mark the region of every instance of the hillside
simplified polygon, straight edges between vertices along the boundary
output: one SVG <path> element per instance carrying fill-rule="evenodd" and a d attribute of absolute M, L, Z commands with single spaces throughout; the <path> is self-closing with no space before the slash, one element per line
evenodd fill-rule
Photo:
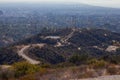
<path fill-rule="evenodd" d="M 23 61 L 24 60 L 20 57 L 18 55 L 14 48 L 0 48 L 0 57 L 1 55 L 0 61 L 0 65 L 5 64 L 11 64 L 15 62 Z"/>
<path fill-rule="evenodd" d="M 67 28 L 65 29 L 59 29 L 54 31 L 42 32 L 39 34 L 30 38 L 23 40 L 12 45 L 11 46 L 0 50 L 0 54 L 6 57 L 2 60 L 1 61 L 0 59 L 1 63 L 9 63 L 10 60 L 11 61 L 17 62 L 16 61 L 23 59 L 22 58 L 26 60 L 26 58 L 22 56 L 21 57 L 20 59 L 18 58 L 17 59 L 19 60 L 13 59 L 12 58 L 5 54 L 11 51 L 8 50 L 14 51 L 15 52 L 11 52 L 10 55 L 16 55 L 19 58 L 20 54 L 18 56 L 17 54 L 21 52 L 23 54 L 27 56 L 32 59 L 45 63 L 56 64 L 64 62 L 68 62 L 71 57 L 78 54 L 78 55 L 85 56 L 88 58 L 92 58 L 103 59 L 107 61 L 112 62 L 118 63 L 120 59 L 119 60 L 120 52 L 120 34 L 118 33 L 111 32 L 106 30 L 98 29 L 89 29 Z M 5 59 L 9 59 L 10 58 L 9 62 L 5 62 L 8 60 Z M 81 64 L 83 62 L 81 62 L 77 64 Z M 41 45 L 44 45 L 42 48 Z M 27 60 L 29 61 L 28 58 Z M 15 56 L 11 56 L 13 57 Z"/>
<path fill-rule="evenodd" d="M 0 48 L 0 57 L 1 55 L 0 62 L 0 79 L 3 80 L 31 80 L 60 80 L 64 80 L 79 79 L 81 80 L 85 78 L 89 78 L 84 80 L 86 80 L 103 79 L 108 80 L 114 78 L 112 77 L 119 78 L 120 72 L 120 34 L 106 30 L 101 29 L 85 28 L 65 28 L 63 29 L 56 29 L 44 30 L 38 34 L 20 41 L 13 44 L 7 47 Z M 99 77 L 101 76 L 105 76 L 107 77 Z M 107 76 L 108 75 L 113 75 L 111 76 Z M 118 75 L 119 76 L 114 76 L 114 75 Z"/>

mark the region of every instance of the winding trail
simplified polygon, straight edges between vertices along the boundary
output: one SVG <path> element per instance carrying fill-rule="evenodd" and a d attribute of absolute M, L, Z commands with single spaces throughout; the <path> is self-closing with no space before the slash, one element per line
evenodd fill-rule
<path fill-rule="evenodd" d="M 68 40 L 71 38 L 76 30 L 77 29 L 72 29 L 72 32 L 63 38 L 61 38 L 60 42 L 56 42 L 58 43 L 54 46 L 56 47 L 60 47 L 65 45 L 63 44 L 69 44 Z"/>
<path fill-rule="evenodd" d="M 76 30 L 74 29 L 72 29 L 72 32 L 60 41 L 64 42 L 62 43 L 66 43 L 73 35 Z"/>
<path fill-rule="evenodd" d="M 21 49 L 18 51 L 18 55 L 20 56 L 29 62 L 29 63 L 34 64 L 40 64 L 40 61 L 35 60 L 26 55 L 25 56 L 25 52 L 27 52 L 27 51 L 30 47 L 32 45 L 27 45 L 25 46 Z M 41 44 L 37 45 L 36 43 L 37 46 L 43 47 L 43 44 L 39 45 Z M 34 45 L 35 45 L 35 44 L 34 43 Z"/>

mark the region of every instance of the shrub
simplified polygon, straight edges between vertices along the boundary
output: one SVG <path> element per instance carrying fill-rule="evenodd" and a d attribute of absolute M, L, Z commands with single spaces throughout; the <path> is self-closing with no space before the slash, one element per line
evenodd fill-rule
<path fill-rule="evenodd" d="M 1 70 L 0 73 L 0 80 L 14 80 L 14 74 L 12 70 L 10 69 L 6 69 L 8 70 Z"/>
<path fill-rule="evenodd" d="M 15 74 L 15 77 L 19 77 L 27 74 L 32 74 L 40 70 L 40 67 L 36 65 L 31 64 L 27 62 L 19 62 L 14 64 L 13 65 L 14 70 Z"/>
<path fill-rule="evenodd" d="M 40 76 L 46 74 L 48 72 L 46 68 L 40 68 L 39 73 Z"/>
<path fill-rule="evenodd" d="M 98 62 L 98 60 L 96 59 L 92 59 L 87 62 L 89 64 L 94 64 Z"/>
<path fill-rule="evenodd" d="M 104 60 L 101 60 L 93 59 L 89 61 L 88 64 L 89 64 L 94 68 L 105 68 L 107 64 Z"/>
<path fill-rule="evenodd" d="M 51 68 L 53 66 L 50 64 L 44 63 L 40 65 L 42 66 L 40 67 L 45 68 Z"/>
<path fill-rule="evenodd" d="M 56 65 L 55 64 L 55 68 L 63 68 L 67 67 L 76 66 L 72 63 L 66 62 L 62 63 L 60 63 Z"/>
<path fill-rule="evenodd" d="M 74 54 L 74 55 L 70 57 L 69 62 L 73 63 L 77 65 L 82 64 L 86 64 L 87 60 L 88 60 L 88 56 L 83 54 L 79 55 L 81 54 Z"/>
<path fill-rule="evenodd" d="M 108 74 L 113 75 L 119 74 L 118 73 L 119 71 L 120 70 L 115 67 L 113 65 L 112 67 L 108 67 L 107 70 Z"/>
<path fill-rule="evenodd" d="M 104 60 L 110 63 L 115 64 L 119 64 L 120 62 L 120 57 L 119 52 L 117 53 L 116 51 L 116 54 L 111 54 L 113 55 L 110 54 L 103 57 Z"/>
<path fill-rule="evenodd" d="M 25 76 L 19 79 L 22 80 L 37 80 L 34 78 L 36 77 L 32 75 L 29 75 Z"/>

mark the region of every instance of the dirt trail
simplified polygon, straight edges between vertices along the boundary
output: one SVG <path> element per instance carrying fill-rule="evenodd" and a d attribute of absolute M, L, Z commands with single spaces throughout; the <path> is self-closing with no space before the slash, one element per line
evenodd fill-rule
<path fill-rule="evenodd" d="M 40 61 L 35 60 L 26 55 L 25 52 L 27 52 L 27 51 L 31 45 L 27 45 L 25 46 L 21 49 L 18 51 L 18 55 L 20 56 L 32 64 L 40 64 Z M 43 47 L 43 44 L 40 45 L 39 43 L 40 48 L 41 47 Z M 36 45 L 38 45 L 37 43 Z M 34 45 L 35 45 L 35 44 L 34 43 Z"/>
<path fill-rule="evenodd" d="M 66 43 L 73 35 L 76 30 L 74 29 L 72 29 L 72 32 L 60 41 L 62 41 L 62 42 Z"/>

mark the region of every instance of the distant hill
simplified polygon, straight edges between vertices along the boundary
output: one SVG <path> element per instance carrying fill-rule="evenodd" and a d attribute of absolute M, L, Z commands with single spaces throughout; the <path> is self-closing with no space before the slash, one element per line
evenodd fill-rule
<path fill-rule="evenodd" d="M 86 55 L 93 58 L 101 58 L 108 57 L 104 59 L 106 59 L 110 62 L 113 57 L 111 57 L 114 53 L 114 58 L 115 56 L 115 55 L 119 57 L 120 39 L 120 34 L 118 33 L 111 32 L 106 30 L 98 29 L 83 29 L 68 28 L 64 29 L 60 29 L 53 31 L 41 32 L 41 33 L 37 35 L 19 42 L 14 44 L 11 46 L 7 48 L 2 49 L 1 48 L 0 53 L 3 57 L 4 55 L 4 59 L 0 60 L 0 62 L 1 64 L 5 62 L 9 63 L 11 62 L 12 64 L 11 60 L 15 62 L 23 59 L 21 56 L 21 59 L 17 53 L 18 51 L 23 49 L 28 51 L 22 51 L 26 53 L 21 53 L 26 55 L 32 59 L 39 60 L 37 61 L 41 61 L 44 63 L 58 64 L 59 63 L 68 61 L 70 57 L 74 55 L 75 54 L 80 54 Z M 18 57 L 17 60 L 8 56 L 10 55 L 15 55 Z M 43 47 L 38 46 L 41 44 L 45 44 L 45 46 Z M 10 50 L 13 52 L 8 55 L 5 54 L 11 52 L 8 50 Z M 26 47 L 28 45 L 29 47 L 25 49 L 25 45 Z M 120 61 L 117 59 L 116 57 L 117 61 Z M 6 61 L 9 60 L 8 62 Z M 15 56 L 11 56 L 13 57 Z M 10 60 L 8 59 L 10 58 Z"/>

